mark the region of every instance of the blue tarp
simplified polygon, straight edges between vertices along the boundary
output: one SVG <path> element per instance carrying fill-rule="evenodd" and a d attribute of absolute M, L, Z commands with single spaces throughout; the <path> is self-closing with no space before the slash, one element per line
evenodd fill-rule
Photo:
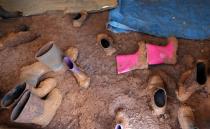
<path fill-rule="evenodd" d="M 177 37 L 191 39 L 203 39 L 210 38 L 210 0 L 119 0 L 118 2 L 119 6 L 116 8 L 110 11 L 109 17 L 108 28 L 112 31 L 117 33 L 134 31 L 141 32 L 161 37 L 175 36 Z"/>

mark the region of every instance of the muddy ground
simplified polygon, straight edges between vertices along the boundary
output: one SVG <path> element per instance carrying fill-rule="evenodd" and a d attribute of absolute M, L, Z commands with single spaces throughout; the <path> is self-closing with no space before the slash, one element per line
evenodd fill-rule
<path fill-rule="evenodd" d="M 9 90 L 15 86 L 19 79 L 20 69 L 22 67 L 36 62 L 34 56 L 36 51 L 43 45 L 52 40 L 56 41 L 58 46 L 64 50 L 71 46 L 79 48 L 79 56 L 77 62 L 82 69 L 88 73 L 91 78 L 91 84 L 89 89 L 84 89 L 80 88 L 71 73 L 67 72 L 60 77 L 60 82 L 57 87 L 61 90 L 63 97 L 62 103 L 53 119 L 46 129 L 114 129 L 114 113 L 117 108 L 121 108 L 132 109 L 132 113 L 138 113 L 142 118 L 137 120 L 144 123 L 138 125 L 139 129 L 149 128 L 154 129 L 180 129 L 177 117 L 177 112 L 180 102 L 176 99 L 175 90 L 177 88 L 176 84 L 182 72 L 193 66 L 192 58 L 195 61 L 200 58 L 209 58 L 210 54 L 210 40 L 200 41 L 196 41 L 179 39 L 178 57 L 178 61 L 176 65 L 164 65 L 150 66 L 148 70 L 137 70 L 119 75 L 116 74 L 116 65 L 115 58 L 116 54 L 122 54 L 131 53 L 138 49 L 137 42 L 143 40 L 158 42 L 167 40 L 139 33 L 114 34 L 106 30 L 106 23 L 108 19 L 108 12 L 92 14 L 81 28 L 76 28 L 72 27 L 72 17 L 69 15 L 64 15 L 59 12 L 52 12 L 41 15 L 29 17 L 24 17 L 16 19 L 4 20 L 0 20 L 0 31 L 7 33 L 13 31 L 15 27 L 21 24 L 26 24 L 30 26 L 30 30 L 38 33 L 42 36 L 29 43 L 20 45 L 16 47 L 11 47 L 0 51 L 0 92 L 1 98 Z M 148 77 L 160 70 L 164 71 L 167 75 L 162 76 L 166 84 L 168 96 L 168 101 L 167 112 L 170 116 L 166 120 L 162 120 L 152 115 L 149 102 L 150 99 L 144 93 L 144 89 L 147 87 Z M 190 98 L 188 102 L 194 110 L 196 120 L 196 124 L 199 129 L 210 129 L 210 99 L 205 91 L 199 91 Z M 96 35 L 102 32 L 107 32 L 113 36 L 115 42 L 114 46 L 117 48 L 117 52 L 114 56 L 107 57 L 96 42 Z M 15 127 L 15 126 L 27 128 L 40 128 L 33 125 L 20 125 L 9 122 L 9 116 L 12 110 L 0 109 L 0 124 Z"/>

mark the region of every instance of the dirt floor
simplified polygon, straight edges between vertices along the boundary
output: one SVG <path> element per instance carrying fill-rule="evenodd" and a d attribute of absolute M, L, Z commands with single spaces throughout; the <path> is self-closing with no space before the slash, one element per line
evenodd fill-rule
<path fill-rule="evenodd" d="M 210 40 L 200 41 L 195 41 L 179 39 L 178 58 L 178 63 L 175 65 L 164 65 L 150 66 L 148 70 L 137 70 L 123 74 L 117 75 L 115 57 L 118 54 L 123 54 L 135 52 L 138 48 L 137 42 L 141 40 L 154 41 L 166 41 L 166 39 L 154 37 L 140 33 L 114 34 L 106 30 L 106 25 L 108 18 L 108 12 L 91 14 L 85 23 L 81 28 L 76 28 L 72 27 L 72 17 L 69 15 L 64 15 L 59 12 L 52 12 L 41 15 L 8 20 L 0 20 L 0 31 L 7 33 L 14 31 L 15 27 L 21 24 L 26 24 L 30 27 L 30 31 L 39 33 L 41 36 L 35 40 L 29 43 L 20 45 L 16 47 L 11 47 L 0 51 L 0 93 L 1 97 L 18 83 L 21 66 L 22 67 L 36 62 L 35 53 L 41 46 L 52 40 L 56 41 L 58 46 L 64 50 L 71 46 L 79 48 L 79 56 L 76 63 L 91 77 L 91 84 L 89 89 L 83 89 L 79 87 L 75 79 L 70 72 L 66 72 L 63 76 L 58 76 L 60 81 L 57 87 L 61 90 L 63 97 L 62 103 L 53 119 L 46 129 L 114 129 L 114 125 L 115 111 L 119 108 L 129 109 L 128 113 L 140 115 L 136 118 L 135 129 L 179 129 L 180 127 L 177 118 L 177 111 L 179 106 L 179 102 L 176 98 L 175 91 L 177 87 L 176 83 L 179 78 L 181 73 L 193 66 L 194 61 L 200 58 L 209 58 L 210 54 Z M 149 97 L 144 94 L 147 84 L 149 75 L 157 72 L 160 70 L 164 71 L 167 75 L 161 74 L 166 84 L 168 97 L 167 113 L 169 116 L 166 120 L 162 120 L 152 115 L 149 101 Z M 187 103 L 193 108 L 196 120 L 196 124 L 199 129 L 210 129 L 210 99 L 205 91 L 199 91 L 191 97 Z M 114 56 L 107 57 L 96 42 L 96 35 L 102 32 L 107 32 L 113 36 L 117 52 Z M 0 125 L 7 125 L 11 127 L 38 128 L 37 126 L 16 124 L 9 122 L 11 110 L 0 109 Z"/>

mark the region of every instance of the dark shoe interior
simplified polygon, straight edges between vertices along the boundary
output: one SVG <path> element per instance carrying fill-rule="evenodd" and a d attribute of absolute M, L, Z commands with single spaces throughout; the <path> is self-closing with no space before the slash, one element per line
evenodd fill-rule
<path fill-rule="evenodd" d="M 69 69 L 73 69 L 74 65 L 70 58 L 68 57 L 64 57 L 64 61 L 68 67 Z"/>
<path fill-rule="evenodd" d="M 200 62 L 198 63 L 197 64 L 197 75 L 196 79 L 199 84 L 202 85 L 206 83 L 207 79 L 206 71 L 206 67 L 204 63 Z"/>
<path fill-rule="evenodd" d="M 115 126 L 115 129 L 123 129 L 122 125 L 118 124 Z"/>
<path fill-rule="evenodd" d="M 2 105 L 3 107 L 7 107 L 8 106 L 14 102 L 14 100 L 18 99 L 24 91 L 26 87 L 26 83 L 22 83 L 24 84 L 21 84 L 17 86 L 6 94 L 3 98 L 2 101 Z"/>
<path fill-rule="evenodd" d="M 80 19 L 82 15 L 80 14 L 82 13 L 77 13 L 74 17 L 73 19 L 76 20 Z"/>
<path fill-rule="evenodd" d="M 25 92 L 25 93 L 22 97 L 18 104 L 17 104 L 13 110 L 12 114 L 11 115 L 11 120 L 16 120 L 24 108 L 29 99 L 30 95 L 30 92 Z"/>
<path fill-rule="evenodd" d="M 159 107 L 163 107 L 165 104 L 165 100 L 166 96 L 165 95 L 165 91 L 162 89 L 160 89 L 156 91 L 154 97 L 155 104 Z"/>
<path fill-rule="evenodd" d="M 102 47 L 104 48 L 108 48 L 110 45 L 109 41 L 105 39 L 102 39 L 101 42 Z"/>

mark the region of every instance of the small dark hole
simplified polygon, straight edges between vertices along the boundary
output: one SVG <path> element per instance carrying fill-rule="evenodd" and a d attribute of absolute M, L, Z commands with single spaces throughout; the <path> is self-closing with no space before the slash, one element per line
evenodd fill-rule
<path fill-rule="evenodd" d="M 12 90 L 5 95 L 2 100 L 2 106 L 6 106 L 5 107 L 10 105 L 11 104 L 17 99 L 21 96 L 26 87 L 26 83 L 24 83 L 22 84 L 17 86 Z"/>
<path fill-rule="evenodd" d="M 40 49 L 36 55 L 36 57 L 39 57 L 43 55 L 49 51 L 53 46 L 53 43 L 49 43 L 51 44 L 48 44 L 44 46 Z"/>
<path fill-rule="evenodd" d="M 206 69 L 206 67 L 204 63 L 200 62 L 198 63 L 197 64 L 197 75 L 196 79 L 197 77 L 197 82 L 201 85 L 205 84 L 207 80 Z"/>
<path fill-rule="evenodd" d="M 158 92 L 157 90 L 154 96 L 154 98 L 155 104 L 159 107 L 163 107 L 165 104 L 165 99 L 166 95 L 165 97 L 165 91 L 163 89 L 159 89 Z"/>
<path fill-rule="evenodd" d="M 119 124 L 117 124 L 115 128 L 116 129 L 123 129 L 123 127 Z"/>
<path fill-rule="evenodd" d="M 75 20 L 79 20 L 77 19 L 81 18 L 82 14 L 81 16 L 81 13 L 79 13 L 75 15 L 73 19 Z"/>
<path fill-rule="evenodd" d="M 64 61 L 68 67 L 69 69 L 73 69 L 74 65 L 70 58 L 66 57 L 64 57 Z"/>
<path fill-rule="evenodd" d="M 109 41 L 105 39 L 102 39 L 101 42 L 102 47 L 104 48 L 108 48 L 110 45 Z"/>
<path fill-rule="evenodd" d="M 18 104 L 17 104 L 13 110 L 15 112 L 12 112 L 11 118 L 12 120 L 16 120 L 21 113 L 23 109 L 28 101 L 30 96 L 30 92 L 26 92 L 25 95 L 23 95 L 21 99 Z"/>

